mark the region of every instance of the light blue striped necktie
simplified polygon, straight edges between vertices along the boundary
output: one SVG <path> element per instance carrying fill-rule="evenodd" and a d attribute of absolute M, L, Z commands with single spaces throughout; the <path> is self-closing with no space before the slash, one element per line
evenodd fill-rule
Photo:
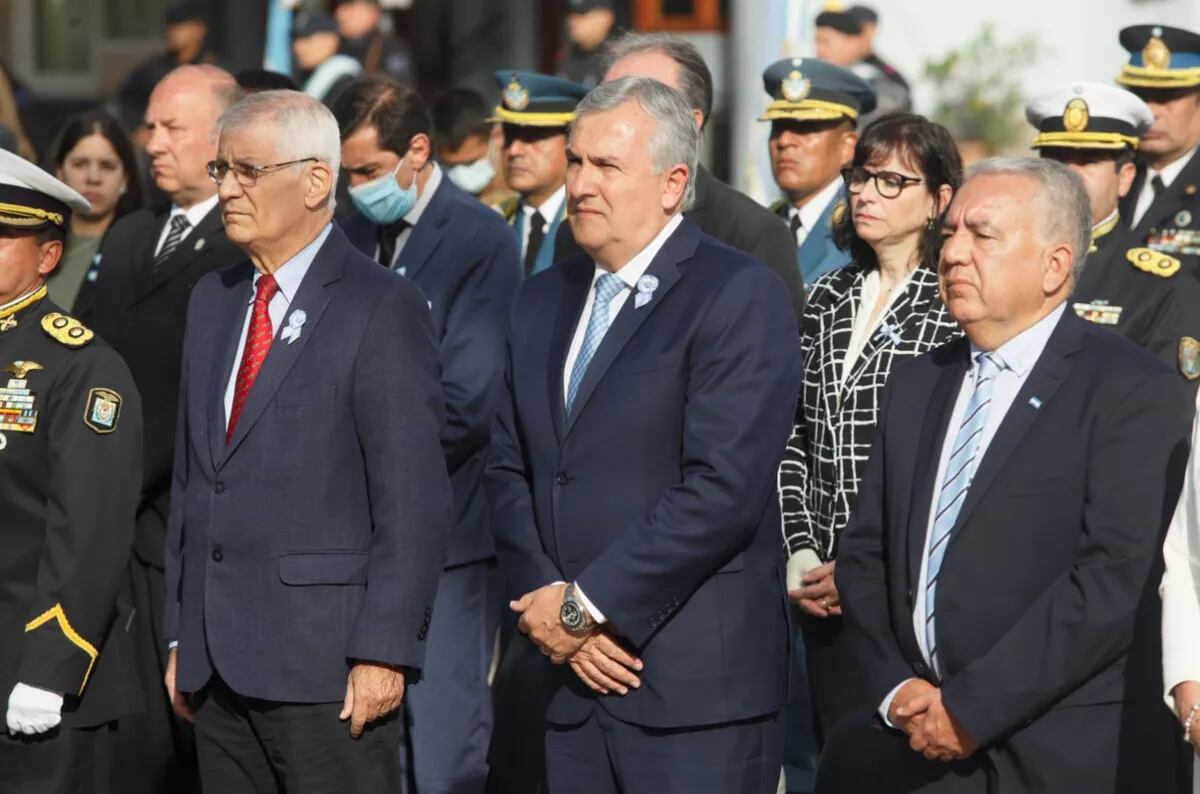
<path fill-rule="evenodd" d="M 938 497 L 935 517 L 929 539 L 929 552 L 926 573 L 926 633 L 927 647 L 935 670 L 940 676 L 935 625 L 935 610 L 937 583 L 941 565 L 954 527 L 977 467 L 979 447 L 991 402 L 996 377 L 1005 366 L 993 353 L 979 353 L 976 359 L 977 366 L 975 387 L 954 442 Z"/>
<path fill-rule="evenodd" d="M 569 379 L 566 406 L 567 413 L 570 414 L 573 403 L 588 366 L 609 327 L 609 307 L 611 302 L 627 285 L 620 277 L 612 273 L 605 273 L 595 283 L 595 295 L 590 316 L 580 350 L 572 368 Z"/>

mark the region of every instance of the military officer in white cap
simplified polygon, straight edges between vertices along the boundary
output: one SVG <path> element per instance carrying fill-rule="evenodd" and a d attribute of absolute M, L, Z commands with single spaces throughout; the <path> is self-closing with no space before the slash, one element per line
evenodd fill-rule
<path fill-rule="evenodd" d="M 0 691 L 6 728 L 0 732 L 0 794 L 109 792 L 108 748 L 117 718 L 141 706 L 122 635 L 132 615 L 119 613 L 118 592 L 131 548 L 141 473 L 142 435 L 140 402 L 129 371 L 118 355 L 79 322 L 48 300 L 45 281 L 59 262 L 71 212 L 89 209 L 83 197 L 42 170 L 14 155 L 0 150 Z"/>
<path fill-rule="evenodd" d="M 1136 176 L 1135 156 L 1141 138 L 1155 120 L 1149 105 L 1129 91 L 1105 83 L 1077 82 L 1034 98 L 1026 106 L 1027 120 L 1038 130 L 1033 146 L 1044 156 L 1064 163 L 1081 177 L 1091 200 L 1094 239 L 1070 303 L 1082 318 L 1107 327 L 1145 347 L 1190 381 L 1200 378 L 1200 277 L 1200 262 L 1196 256 L 1180 252 L 1168 253 L 1149 248 L 1129 230 L 1117 211 L 1120 200 L 1128 194 Z"/>

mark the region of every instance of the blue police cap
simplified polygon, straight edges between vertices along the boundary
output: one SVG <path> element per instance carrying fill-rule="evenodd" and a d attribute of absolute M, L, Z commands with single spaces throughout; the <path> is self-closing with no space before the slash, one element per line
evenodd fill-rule
<path fill-rule="evenodd" d="M 501 91 L 501 100 L 489 121 L 527 126 L 548 127 L 565 127 L 573 120 L 575 107 L 588 92 L 582 85 L 559 77 L 527 71 L 503 70 L 494 73 L 494 78 Z"/>
<path fill-rule="evenodd" d="M 1155 88 L 1187 88 L 1200 86 L 1200 35 L 1187 30 L 1161 25 L 1137 25 L 1124 28 L 1119 35 L 1120 44 L 1130 52 L 1130 59 L 1116 79 L 1118 83 L 1132 87 Z"/>
<path fill-rule="evenodd" d="M 856 122 L 860 115 L 870 113 L 876 106 L 876 96 L 869 84 L 849 70 L 815 58 L 789 58 L 772 63 L 763 73 L 764 89 L 774 100 L 767 107 L 760 121 L 787 119 L 802 121 L 819 121 L 845 119 Z"/>

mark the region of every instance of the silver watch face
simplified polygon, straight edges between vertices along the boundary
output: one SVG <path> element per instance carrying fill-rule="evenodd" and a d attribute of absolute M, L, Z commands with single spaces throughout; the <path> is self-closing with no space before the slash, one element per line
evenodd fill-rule
<path fill-rule="evenodd" d="M 562 603 L 560 610 L 560 620 L 568 629 L 575 630 L 582 628 L 585 622 L 585 618 L 582 610 L 580 606 L 577 602 L 571 600 L 567 600 Z"/>

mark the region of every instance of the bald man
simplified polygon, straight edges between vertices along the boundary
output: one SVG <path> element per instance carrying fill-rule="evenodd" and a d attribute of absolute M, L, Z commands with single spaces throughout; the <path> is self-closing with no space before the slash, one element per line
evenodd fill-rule
<path fill-rule="evenodd" d="M 152 177 L 173 203 L 153 211 L 144 209 L 123 218 L 110 229 L 88 280 L 94 280 L 75 308 L 125 359 L 144 398 L 145 462 L 133 557 L 129 569 L 129 595 L 137 611 L 129 630 L 135 634 L 140 682 L 148 702 L 145 714 L 120 724 L 118 769 L 131 770 L 121 792 L 185 791 L 194 777 L 190 728 L 173 716 L 162 685 L 166 649 L 162 642 L 163 562 L 185 316 L 192 287 L 204 274 L 238 260 L 240 253 L 225 237 L 215 186 L 207 174 L 206 164 L 216 157 L 218 117 L 240 96 L 234 76 L 215 66 L 183 66 L 169 73 L 152 91 L 144 122 Z"/>

